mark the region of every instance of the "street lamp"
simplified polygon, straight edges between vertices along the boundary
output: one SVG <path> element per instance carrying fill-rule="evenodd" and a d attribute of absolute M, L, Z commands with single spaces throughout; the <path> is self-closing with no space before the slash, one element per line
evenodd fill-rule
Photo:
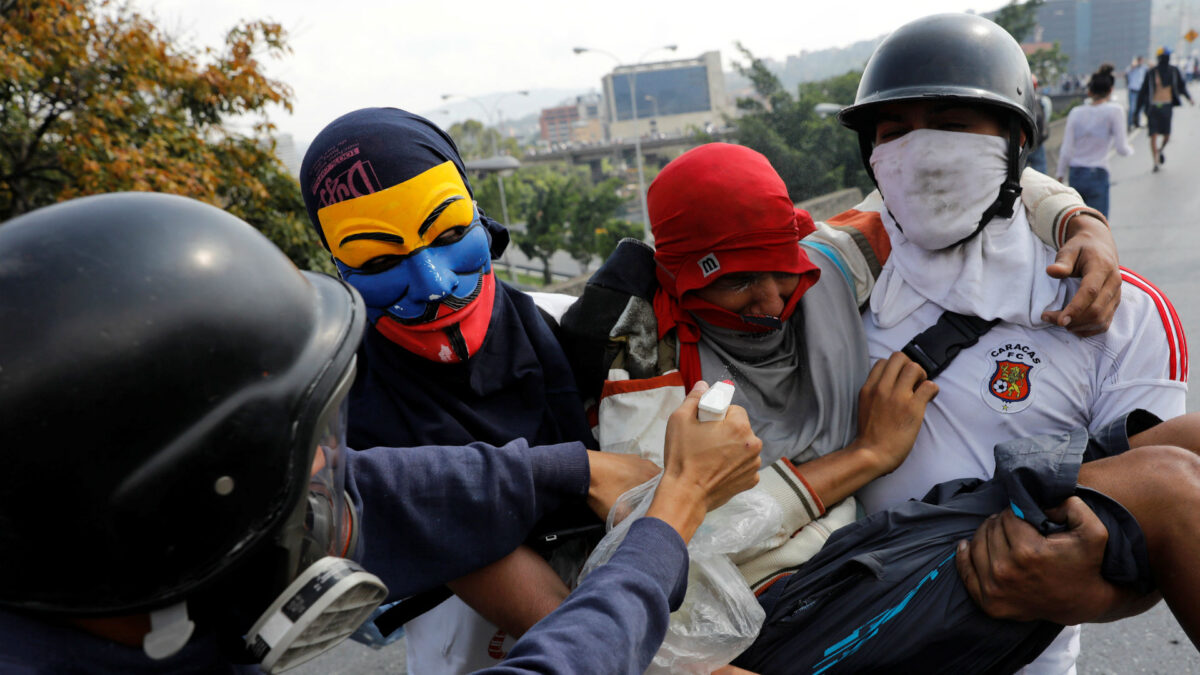
<path fill-rule="evenodd" d="M 845 107 L 841 104 L 828 102 L 820 102 L 814 106 L 813 111 L 822 118 L 825 118 L 830 115 L 835 115 L 841 111 Z"/>
<path fill-rule="evenodd" d="M 490 110 L 482 101 L 470 96 L 448 93 L 441 96 L 442 101 L 457 97 L 472 101 L 482 109 L 489 125 L 493 126 L 495 132 L 492 136 L 492 160 L 499 160 L 498 139 L 502 122 L 502 113 L 498 106 L 500 101 L 507 95 L 514 94 L 525 96 L 529 95 L 529 90 L 518 90 L 510 92 L 504 92 L 494 97 Z M 512 174 L 513 168 L 506 165 L 505 169 L 496 171 L 503 223 L 507 227 L 510 223 L 508 214 L 504 184 L 504 176 Z M 512 281 L 516 282 L 516 277 L 508 260 L 506 248 L 502 257 Z M 495 115 L 495 121 L 493 122 L 492 113 L 494 109 Z M 513 163 L 519 166 L 519 162 L 514 159 Z"/>
<path fill-rule="evenodd" d="M 634 130 L 635 154 L 638 179 L 638 190 L 642 214 L 645 241 L 652 242 L 653 239 L 649 222 L 644 175 L 644 166 L 641 152 L 640 135 L 637 125 L 637 107 L 636 85 L 637 67 L 647 56 L 656 51 L 663 50 L 675 51 L 678 45 L 671 44 L 652 48 L 640 56 L 638 60 L 627 66 L 617 57 L 611 53 L 600 49 L 585 47 L 574 47 L 573 52 L 578 55 L 587 52 L 593 52 L 603 54 L 611 58 L 617 63 L 617 67 L 629 67 L 629 85 L 632 123 Z M 616 116 L 616 106 L 614 101 L 613 110 Z"/>

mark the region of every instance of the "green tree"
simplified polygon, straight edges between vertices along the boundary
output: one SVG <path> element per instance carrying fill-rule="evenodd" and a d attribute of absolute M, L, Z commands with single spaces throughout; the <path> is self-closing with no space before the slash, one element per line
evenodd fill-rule
<path fill-rule="evenodd" d="M 1025 0 L 1025 2 L 1018 2 L 1018 0 L 1010 0 L 1008 4 L 1001 8 L 991 17 L 992 21 L 1001 26 L 1020 43 L 1030 37 L 1037 24 L 1037 9 L 1045 4 L 1045 0 Z"/>
<path fill-rule="evenodd" d="M 469 119 L 452 125 L 446 132 L 454 139 L 462 157 L 466 160 L 490 157 L 495 154 L 519 156 L 521 148 L 517 139 L 503 137 L 497 129 L 485 126 L 482 122 L 474 119 Z"/>
<path fill-rule="evenodd" d="M 599 255 L 603 260 L 611 251 L 606 236 L 610 229 L 621 232 L 629 231 L 621 227 L 624 222 L 614 218 L 614 213 L 626 203 L 627 199 L 621 196 L 618 191 L 622 183 L 621 179 L 614 177 L 594 186 L 583 185 L 584 180 L 576 175 L 574 179 L 577 195 L 572 206 L 572 213 L 564 248 L 579 264 L 583 273 L 587 272 L 593 256 Z"/>
<path fill-rule="evenodd" d="M 541 261 L 543 268 L 543 283 L 549 285 L 552 281 L 550 261 L 553 254 L 567 245 L 570 222 L 574 215 L 578 196 L 576 176 L 546 170 L 528 183 L 530 190 L 529 197 L 518 208 L 525 222 L 524 232 L 512 232 L 513 241 L 527 257 Z"/>
<path fill-rule="evenodd" d="M 1069 60 L 1069 56 L 1061 51 L 1059 43 L 1055 42 L 1050 48 L 1041 49 L 1026 55 L 1032 72 L 1037 78 L 1040 86 L 1044 87 L 1059 81 L 1062 75 L 1066 73 Z"/>
<path fill-rule="evenodd" d="M 997 11 L 991 19 L 1003 28 L 1019 42 L 1024 42 L 1031 37 L 1037 24 L 1037 10 L 1044 4 L 1045 0 L 1028 0 L 1021 2 L 1010 0 L 1009 4 Z M 1062 52 L 1058 43 L 1054 43 L 1050 48 L 1043 48 L 1028 54 L 1027 57 L 1031 70 L 1042 86 L 1055 82 L 1066 72 L 1069 56 Z"/>
<path fill-rule="evenodd" d="M 737 99 L 737 105 L 744 115 L 734 121 L 739 142 L 762 153 L 782 177 L 792 200 L 798 201 L 846 187 L 856 186 L 868 192 L 873 186 L 862 167 L 856 136 L 839 125 L 833 116 L 823 117 L 814 110 L 818 103 L 853 104 L 860 74 L 853 72 L 822 81 L 801 84 L 794 96 L 785 90 L 778 78 L 744 46 L 738 43 L 738 48 L 749 63 L 735 63 L 735 68 L 752 82 L 756 96 Z"/>
<path fill-rule="evenodd" d="M 505 176 L 504 181 L 505 200 L 509 217 L 518 219 L 522 217 L 522 206 L 531 198 L 530 183 L 540 173 L 541 169 L 525 168 Z M 483 211 L 493 218 L 500 221 L 504 220 L 499 188 L 499 177 L 495 172 L 480 176 L 474 176 L 471 181 L 475 200 Z"/>
<path fill-rule="evenodd" d="M 512 232 L 513 243 L 528 257 L 542 262 L 544 283 L 551 283 L 550 259 L 556 251 L 565 251 L 587 271 L 593 257 L 606 258 L 620 239 L 628 236 L 640 237 L 642 228 L 615 216 L 631 197 L 622 191 L 623 180 L 617 176 L 592 186 L 586 169 L 579 167 L 538 167 L 520 169 L 504 180 L 510 213 L 523 222 L 523 228 L 514 228 Z M 488 210 L 484 200 L 494 199 L 494 176 L 482 182 L 484 188 L 475 192 L 481 207 Z"/>
<path fill-rule="evenodd" d="M 640 224 L 617 218 L 611 218 L 602 228 L 597 230 L 595 254 L 602 260 L 607 259 L 622 239 L 630 238 L 641 240 L 643 235 L 643 228 Z"/>
<path fill-rule="evenodd" d="M 300 201 L 298 187 L 274 154 L 273 128 L 265 114 L 272 103 L 291 110 L 291 89 L 263 73 L 260 57 L 276 58 L 289 52 L 285 33 L 277 23 L 245 21 L 229 31 L 221 48 L 198 51 L 184 47 L 127 4 L 106 0 L 5 0 L 0 3 L 0 193 L 0 221 L 51 203 L 84 195 L 125 190 L 150 190 L 185 195 L 223 207 L 269 234 L 301 266 L 330 269 Z M 226 125 L 234 118 L 251 121 L 251 134 L 237 133 Z"/>

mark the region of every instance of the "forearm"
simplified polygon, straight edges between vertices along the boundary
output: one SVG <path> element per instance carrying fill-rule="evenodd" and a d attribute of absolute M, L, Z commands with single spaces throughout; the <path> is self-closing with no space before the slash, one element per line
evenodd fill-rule
<path fill-rule="evenodd" d="M 1060 248 L 1067 239 L 1074 235 L 1075 228 L 1079 227 L 1078 218 L 1079 214 L 1087 214 L 1100 223 L 1106 226 L 1099 212 L 1087 206 L 1076 191 L 1051 178 L 1028 168 L 1021 175 L 1022 201 L 1028 211 L 1031 228 L 1041 241 L 1054 248 Z"/>
<path fill-rule="evenodd" d="M 1061 232 L 1063 241 L 1079 236 L 1095 236 L 1109 232 L 1109 225 L 1102 215 L 1087 208 L 1074 208 L 1068 207 L 1062 215 Z"/>
<path fill-rule="evenodd" d="M 1140 594 L 1131 589 L 1113 586 L 1111 598 L 1108 611 L 1094 618 L 1090 619 L 1088 623 L 1108 623 L 1138 615 L 1150 609 L 1162 599 L 1161 593 L 1153 592 L 1146 594 Z"/>
<path fill-rule="evenodd" d="M 852 495 L 871 481 L 889 472 L 881 460 L 879 454 L 857 440 L 849 446 L 802 464 L 797 467 L 807 483 L 823 504 L 833 505 Z"/>
<path fill-rule="evenodd" d="M 486 619 L 517 639 L 536 623 L 556 609 L 568 595 L 567 587 L 541 556 L 525 545 L 505 557 L 483 568 L 447 584 L 454 593 Z"/>
<path fill-rule="evenodd" d="M 1166 420 L 1130 437 L 1129 442 L 1131 448 L 1155 445 L 1163 445 L 1180 447 L 1195 453 L 1200 453 L 1200 412 L 1193 412 Z"/>
<path fill-rule="evenodd" d="M 664 475 L 657 488 L 646 516 L 656 518 L 665 522 L 680 535 L 684 542 L 688 542 L 703 521 L 706 514 L 703 488 L 672 476 Z"/>

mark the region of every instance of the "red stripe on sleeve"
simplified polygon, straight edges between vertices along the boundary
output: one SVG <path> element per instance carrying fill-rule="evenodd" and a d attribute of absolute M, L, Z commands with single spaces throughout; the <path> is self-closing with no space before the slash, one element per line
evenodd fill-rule
<path fill-rule="evenodd" d="M 1163 324 L 1170 350 L 1170 379 L 1186 383 L 1188 376 L 1188 359 L 1186 337 L 1175 309 L 1164 293 L 1145 278 L 1126 268 L 1121 267 L 1122 279 L 1147 294 L 1154 302 Z"/>

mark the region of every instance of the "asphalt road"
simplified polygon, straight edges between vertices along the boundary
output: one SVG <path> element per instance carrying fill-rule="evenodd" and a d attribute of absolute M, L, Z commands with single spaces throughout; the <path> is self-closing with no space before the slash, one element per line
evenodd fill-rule
<path fill-rule="evenodd" d="M 1195 292 L 1200 275 L 1200 214 L 1200 109 L 1185 106 L 1175 111 L 1174 133 L 1166 150 L 1167 161 L 1159 173 L 1151 173 L 1151 161 L 1144 129 L 1133 138 L 1134 155 L 1112 158 L 1111 222 L 1123 265 L 1147 277 L 1171 298 L 1189 336 L 1200 336 L 1200 293 Z M 1082 633 L 1083 651 L 1078 664 L 1078 675 L 1115 675 L 1200 673 L 1200 656 L 1163 603 L 1141 616 L 1114 623 L 1085 626 Z M 377 675 L 406 672 L 404 646 L 402 641 L 378 651 L 350 642 L 291 672 L 301 675 Z M 1200 410 L 1200 386 L 1188 392 L 1188 411 Z"/>
<path fill-rule="evenodd" d="M 1172 300 L 1188 337 L 1200 347 L 1200 296 L 1196 293 L 1200 279 L 1200 267 L 1196 252 L 1200 249 L 1200 129 L 1200 109 L 1185 105 L 1175 110 L 1171 140 L 1165 149 L 1166 161 L 1159 173 L 1152 173 L 1149 144 L 1143 127 L 1132 140 L 1134 155 L 1110 159 L 1112 179 L 1110 217 L 1122 264 L 1148 278 Z M 1200 673 L 1200 656 L 1163 603 L 1144 615 L 1114 623 L 1084 626 L 1082 655 L 1078 663 L 1080 675 L 1154 673 L 1159 674 Z M 1187 411 L 1200 410 L 1200 386 L 1189 389 Z"/>

